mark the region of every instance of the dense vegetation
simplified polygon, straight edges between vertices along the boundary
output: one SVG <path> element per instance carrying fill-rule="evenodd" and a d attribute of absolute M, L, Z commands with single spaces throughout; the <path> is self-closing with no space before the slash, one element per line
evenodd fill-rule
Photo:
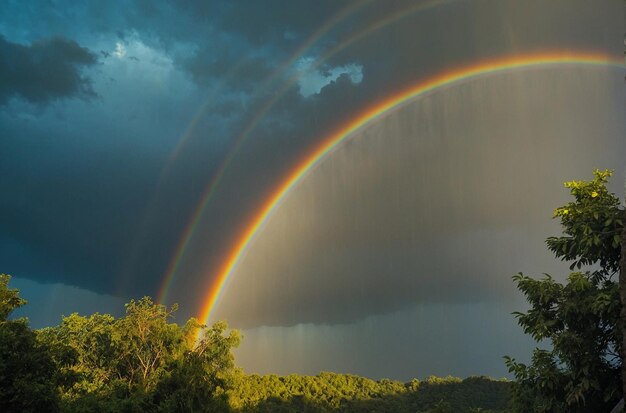
<path fill-rule="evenodd" d="M 72 315 L 63 318 L 60 325 L 40 330 L 31 330 L 26 319 L 9 319 L 13 310 L 25 304 L 18 291 L 9 287 L 10 276 L 0 274 L 0 412 L 229 412 L 233 413 L 342 412 L 412 413 L 477 412 L 608 412 L 621 396 L 621 332 L 619 320 L 621 308 L 619 286 L 614 279 L 620 268 L 624 210 L 616 196 L 606 189 L 610 171 L 596 171 L 594 180 L 566 182 L 575 200 L 555 210 L 565 235 L 547 239 L 548 247 L 559 258 L 572 262 L 571 273 L 563 285 L 549 276 L 538 280 L 519 274 L 513 278 L 531 306 L 526 313 L 516 313 L 520 325 L 538 341 L 546 341 L 549 346 L 534 351 L 529 366 L 506 356 L 506 363 L 516 378 L 515 382 L 478 377 L 464 379 L 431 377 L 406 383 L 384 379 L 379 381 L 346 374 L 322 373 L 316 376 L 245 375 L 235 364 L 232 351 L 241 341 L 240 334 L 221 322 L 207 328 L 192 318 L 182 326 L 170 321 L 176 309 L 153 303 L 149 297 L 127 303 L 125 316 L 117 319 L 108 314 Z"/>
<path fill-rule="evenodd" d="M 25 304 L 17 290 L 8 288 L 9 276 L 0 274 L 0 411 L 5 412 L 241 412 L 394 412 L 503 412 L 508 403 L 510 382 L 478 377 L 464 379 L 430 377 L 422 382 L 416 380 L 406 383 L 388 380 L 375 381 L 352 375 L 325 373 L 313 377 L 296 375 L 283 377 L 275 376 L 244 375 L 235 365 L 231 350 L 240 343 L 240 335 L 221 322 L 209 327 L 201 326 L 194 318 L 181 326 L 169 321 L 175 309 L 156 304 L 148 298 L 127 303 L 125 316 L 117 319 L 107 314 L 84 316 L 73 314 L 63 318 L 59 326 L 31 331 L 25 319 L 11 320 L 7 319 L 13 309 Z M 201 339 L 195 339 L 200 328 Z"/>
<path fill-rule="evenodd" d="M 484 377 L 471 377 L 463 380 L 452 377 L 443 378 L 429 377 L 423 382 L 415 379 L 407 383 L 383 379 L 378 381 L 352 375 L 329 373 L 322 373 L 316 376 L 291 375 L 283 377 L 272 375 L 264 376 L 252 375 L 243 377 L 243 383 L 234 389 L 231 400 L 237 411 L 258 413 L 283 412 L 364 412 L 392 413 L 439 412 L 505 412 L 508 404 L 511 382 L 504 380 L 497 381 Z"/>

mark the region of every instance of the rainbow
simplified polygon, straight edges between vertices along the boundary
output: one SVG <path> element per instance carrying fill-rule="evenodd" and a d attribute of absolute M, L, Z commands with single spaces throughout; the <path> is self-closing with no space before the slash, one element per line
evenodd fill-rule
<path fill-rule="evenodd" d="M 157 303 L 163 303 L 167 298 L 168 293 L 188 245 L 193 238 L 201 215 L 216 192 L 223 177 L 244 143 L 272 108 L 296 83 L 300 77 L 301 73 L 295 73 L 283 83 L 279 90 L 259 108 L 234 141 L 225 158 L 220 164 L 207 185 L 202 197 L 195 208 L 170 261 L 166 269 L 161 286 L 157 294 Z M 366 27 L 344 40 L 315 60 L 308 70 L 315 70 L 331 58 L 354 43 L 399 20 L 421 12 L 460 0 L 429 0 L 397 11 Z M 262 90 L 272 84 L 279 74 L 286 73 L 296 60 L 304 55 L 314 44 L 346 18 L 373 2 L 373 0 L 364 0 L 359 3 L 355 3 L 341 10 L 314 33 L 291 57 L 286 60 L 265 80 L 260 88 Z M 194 117 L 191 125 L 181 141 L 177 146 L 171 158 L 175 159 L 196 126 L 198 120 L 208 104 L 208 100 Z"/>
<path fill-rule="evenodd" d="M 236 239 L 235 243 L 221 266 L 198 315 L 200 322 L 208 323 L 211 313 L 219 300 L 220 294 L 234 270 L 256 235 L 268 219 L 298 182 L 347 139 L 375 122 L 380 120 L 399 108 L 416 99 L 438 90 L 482 77 L 515 70 L 550 67 L 566 65 L 579 66 L 598 66 L 623 68 L 621 60 L 607 54 L 592 52 L 545 52 L 518 56 L 510 56 L 487 60 L 443 72 L 416 83 L 399 92 L 391 95 L 366 109 L 319 143 L 300 160 L 274 189 Z"/>

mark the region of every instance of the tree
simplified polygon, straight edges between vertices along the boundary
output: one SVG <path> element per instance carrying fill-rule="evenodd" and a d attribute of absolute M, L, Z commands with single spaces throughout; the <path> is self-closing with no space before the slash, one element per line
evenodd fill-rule
<path fill-rule="evenodd" d="M 120 355 L 115 342 L 114 319 L 111 315 L 96 313 L 87 317 L 74 313 L 69 316 L 63 317 L 60 325 L 43 329 L 38 332 L 39 340 L 51 348 L 58 370 L 67 377 L 63 391 L 69 395 L 79 395 L 95 391 L 107 385 L 114 379 L 121 379 L 118 367 Z"/>
<path fill-rule="evenodd" d="M 107 412 L 130 411 L 181 412 L 228 411 L 228 392 L 233 385 L 236 371 L 231 350 L 241 341 L 238 331 L 226 332 L 228 326 L 224 323 L 217 323 L 209 328 L 201 325 L 193 318 L 181 327 L 169 320 L 176 309 L 153 303 L 149 296 L 137 301 L 131 300 L 126 306 L 126 315 L 118 320 L 107 314 L 94 314 L 87 317 L 74 314 L 64 318 L 59 326 L 45 329 L 40 332 L 41 339 L 54 349 L 56 354 L 62 355 L 68 352 L 74 355 L 73 363 L 63 365 L 57 362 L 57 369 L 75 378 L 72 385 L 61 388 L 64 411 L 69 412 Z M 196 343 L 196 331 L 202 330 L 201 339 Z"/>
<path fill-rule="evenodd" d="M 565 236 L 555 237 L 548 237 L 547 242 L 548 248 L 559 258 L 566 261 L 572 261 L 570 270 L 599 263 L 599 268 L 594 268 L 593 272 L 602 277 L 611 277 L 619 270 L 620 260 L 620 238 L 622 234 L 623 225 L 624 209 L 620 207 L 620 199 L 614 194 L 609 192 L 606 186 L 613 172 L 607 170 L 603 171 L 595 170 L 594 174 L 595 178 L 590 181 L 571 181 L 565 183 L 565 187 L 570 189 L 571 194 L 575 199 L 564 206 L 555 209 L 554 218 L 560 218 Z"/>
<path fill-rule="evenodd" d="M 153 303 L 149 296 L 138 301 L 132 300 L 126 305 L 126 315 L 115 322 L 115 331 L 120 360 L 120 376 L 128 381 L 129 386 L 138 385 L 146 391 L 154 388 L 165 366 L 184 352 L 185 337 L 191 332 L 180 329 L 176 323 L 167 323 L 177 309 L 176 304 L 169 309 L 165 306 Z"/>
<path fill-rule="evenodd" d="M 620 379 L 622 339 L 619 318 L 622 309 L 619 286 L 614 278 L 620 267 L 620 244 L 623 227 L 623 210 L 617 197 L 608 191 L 607 184 L 612 172 L 595 170 L 592 181 L 573 181 L 564 183 L 575 200 L 554 210 L 554 217 L 560 219 L 564 236 L 547 238 L 548 248 L 560 259 L 571 262 L 570 270 L 585 270 L 570 273 L 565 286 L 547 275 L 542 280 L 535 280 L 520 273 L 514 277 L 519 289 L 524 293 L 530 305 L 528 313 L 514 313 L 524 331 L 538 341 L 549 341 L 551 350 L 537 348 L 533 352 L 531 364 L 527 366 L 509 357 L 505 358 L 509 371 L 513 372 L 517 380 L 513 398 L 517 411 L 550 412 L 585 412 L 608 411 L 622 395 L 622 384 Z"/>
<path fill-rule="evenodd" d="M 26 304 L 25 300 L 19 297 L 19 291 L 7 288 L 11 277 L 2 273 L 0 277 L 0 411 L 7 412 L 58 412 L 58 397 L 56 389 L 58 380 L 57 370 L 48 348 L 37 340 L 36 334 L 30 330 L 26 319 L 8 320 L 8 317 L 14 309 Z"/>
<path fill-rule="evenodd" d="M 232 349 L 239 345 L 241 338 L 239 331 L 233 330 L 226 336 L 227 323 L 219 322 L 208 328 L 199 324 L 195 319 L 191 319 L 187 324 L 191 331 L 197 331 L 198 327 L 202 329 L 200 341 L 189 348 L 169 366 L 168 371 L 162 378 L 157 385 L 154 393 L 153 402 L 160 412 L 229 412 L 228 393 L 240 381 L 241 372 L 235 367 Z"/>
<path fill-rule="evenodd" d="M 16 289 L 12 289 L 8 288 L 8 284 L 10 280 L 11 276 L 4 274 L 0 274 L 0 322 L 6 321 L 9 315 L 16 309 L 26 304 L 26 300 L 22 299 L 19 295 L 19 291 Z"/>

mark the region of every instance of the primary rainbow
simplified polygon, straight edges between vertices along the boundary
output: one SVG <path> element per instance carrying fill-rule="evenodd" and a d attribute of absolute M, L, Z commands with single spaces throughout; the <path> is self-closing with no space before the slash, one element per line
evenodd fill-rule
<path fill-rule="evenodd" d="M 562 52 L 556 51 L 490 59 L 449 70 L 418 82 L 397 93 L 391 95 L 366 109 L 349 121 L 335 132 L 324 139 L 303 157 L 270 194 L 246 226 L 220 267 L 215 280 L 201 308 L 199 319 L 202 323 L 207 323 L 223 288 L 255 236 L 271 214 L 291 190 L 309 172 L 345 140 L 374 122 L 382 119 L 387 115 L 413 100 L 439 89 L 479 78 L 488 75 L 520 69 L 562 65 L 607 66 L 623 68 L 621 60 L 607 54 L 592 52 Z"/>

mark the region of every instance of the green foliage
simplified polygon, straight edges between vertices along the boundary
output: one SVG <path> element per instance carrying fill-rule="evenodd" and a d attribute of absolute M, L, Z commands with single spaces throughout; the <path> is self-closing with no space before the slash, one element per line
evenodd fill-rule
<path fill-rule="evenodd" d="M 478 408 L 483 412 L 505 412 L 509 401 L 510 381 L 497 381 L 483 377 L 471 377 L 464 380 L 452 377 L 440 378 L 430 376 L 424 383 L 414 379 L 407 383 L 384 379 L 376 381 L 354 375 L 330 373 L 322 373 L 316 376 L 289 375 L 285 376 L 268 375 L 264 376 L 252 375 L 242 377 L 240 384 L 231 391 L 231 404 L 236 412 L 247 413 L 294 412 L 314 412 L 363 413 L 367 412 L 390 413 L 421 413 L 445 411 L 464 413 Z"/>
<path fill-rule="evenodd" d="M 148 296 L 138 301 L 132 300 L 126 306 L 126 316 L 116 322 L 114 330 L 119 362 L 117 368 L 119 377 L 127 381 L 130 386 L 137 385 L 146 390 L 152 390 L 164 371 L 164 367 L 180 357 L 187 350 L 184 345 L 186 336 L 189 332 L 173 323 L 168 323 L 169 319 L 176 310 L 176 306 L 169 309 L 162 305 L 154 304 Z"/>
<path fill-rule="evenodd" d="M 64 388 L 66 394 L 78 395 L 95 391 L 108 383 L 114 378 L 118 378 L 117 369 L 120 353 L 116 346 L 116 336 L 114 328 L 114 318 L 110 315 L 93 314 L 87 318 L 74 313 L 69 316 L 63 318 L 60 326 L 39 330 L 39 339 L 53 349 L 53 357 L 59 370 L 67 377 Z"/>
<path fill-rule="evenodd" d="M 37 342 L 35 333 L 29 329 L 24 320 L 18 321 L 6 321 L 0 322 L 0 411 L 7 412 L 58 412 L 57 375 L 55 365 L 46 347 L 41 345 Z"/>
<path fill-rule="evenodd" d="M 535 348 L 530 365 L 519 363 L 509 356 L 505 357 L 507 366 L 517 379 L 514 389 L 513 400 L 515 410 L 521 412 L 584 412 L 609 411 L 621 396 L 620 360 L 621 348 L 621 331 L 618 327 L 621 305 L 618 285 L 612 278 L 618 269 L 620 256 L 619 239 L 623 226 L 618 198 L 607 190 L 606 185 L 612 172 L 595 170 L 593 181 L 573 181 L 566 184 L 575 200 L 555 210 L 555 218 L 560 218 L 565 236 L 547 238 L 548 247 L 559 258 L 573 262 L 570 269 L 594 266 L 585 272 L 572 272 L 564 285 L 558 282 L 548 275 L 538 280 L 519 274 L 513 278 L 531 306 L 526 313 L 514 313 L 526 334 L 530 334 L 535 340 L 550 343 L 551 350 Z"/>
<path fill-rule="evenodd" d="M 570 268 L 572 270 L 576 267 L 580 268 L 584 265 L 600 264 L 599 272 L 606 276 L 619 270 L 620 246 L 620 237 L 623 226 L 623 211 L 620 207 L 620 199 L 608 191 L 606 185 L 612 174 L 610 170 L 600 171 L 596 169 L 594 173 L 594 179 L 590 181 L 571 181 L 564 184 L 575 200 L 554 210 L 554 218 L 560 218 L 564 236 L 558 237 L 548 237 L 547 242 L 548 248 L 559 258 L 568 261 L 573 261 Z"/>
<path fill-rule="evenodd" d="M 572 273 L 564 286 L 547 277 L 538 281 L 520 274 L 514 277 L 520 290 L 525 294 L 532 308 L 526 313 L 515 313 L 525 332 L 537 340 L 548 340 L 552 345 L 552 350 L 534 349 L 532 363 L 527 366 L 507 357 L 507 364 L 516 377 L 520 387 L 516 399 L 520 404 L 520 411 L 556 412 L 561 411 L 586 411 L 594 405 L 593 409 L 610 409 L 610 404 L 615 402 L 620 393 L 619 366 L 619 331 L 616 327 L 620 308 L 619 294 L 615 283 L 610 281 L 602 282 L 588 273 Z"/>
<path fill-rule="evenodd" d="M 0 322 L 6 321 L 11 312 L 16 309 L 26 304 L 26 300 L 19 297 L 19 293 L 17 289 L 9 289 L 8 286 L 11 276 L 4 274 L 0 274 Z"/>
<path fill-rule="evenodd" d="M 229 411 L 227 391 L 235 385 L 240 375 L 239 371 L 235 368 L 234 359 L 231 350 L 239 345 L 242 336 L 235 330 L 226 335 L 227 326 L 225 322 L 218 322 L 208 329 L 204 330 L 203 336 L 193 348 L 184 352 L 181 357 L 175 359 L 164 377 L 160 380 L 154 393 L 153 402 L 158 407 L 158 411 L 195 412 L 203 411 L 220 412 L 225 412 Z M 190 320 L 191 324 L 196 324 L 195 320 Z"/>
<path fill-rule="evenodd" d="M 231 350 L 239 344 L 241 335 L 236 331 L 229 331 L 226 323 L 220 322 L 207 329 L 192 318 L 183 327 L 169 321 L 176 309 L 153 303 L 149 297 L 126 304 L 126 315 L 118 320 L 107 314 L 94 314 L 87 317 L 74 314 L 64 318 L 59 326 L 43 329 L 38 333 L 39 341 L 47 346 L 60 376 L 59 385 L 62 409 L 66 412 L 179 412 L 228 411 L 227 392 L 234 383 L 237 375 Z M 199 329 L 201 338 L 197 343 L 195 337 Z"/>
<path fill-rule="evenodd" d="M 447 402 L 443 400 L 441 400 L 435 404 L 429 411 L 429 412 L 436 413 L 450 413 L 452 412 L 451 408 L 450 403 Z"/>
<path fill-rule="evenodd" d="M 25 300 L 21 299 L 17 290 L 8 288 L 10 276 L 2 274 L 0 278 L 0 412 L 58 412 L 58 402 L 57 383 L 59 378 L 55 364 L 52 359 L 49 348 L 37 341 L 36 333 L 28 328 L 27 321 L 23 319 L 11 321 L 7 319 L 12 310 L 25 304 Z"/>

